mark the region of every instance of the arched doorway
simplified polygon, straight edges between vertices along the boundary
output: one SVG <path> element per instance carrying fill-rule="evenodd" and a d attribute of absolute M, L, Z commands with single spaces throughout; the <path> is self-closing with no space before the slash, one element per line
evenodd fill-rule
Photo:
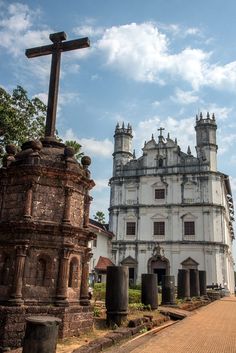
<path fill-rule="evenodd" d="M 169 261 L 164 255 L 164 250 L 160 247 L 159 243 L 156 247 L 154 247 L 152 256 L 148 261 L 147 268 L 148 266 L 148 273 L 153 273 L 157 274 L 157 277 L 158 285 L 161 285 L 162 283 L 162 276 L 165 275 L 170 275 L 170 265 Z"/>

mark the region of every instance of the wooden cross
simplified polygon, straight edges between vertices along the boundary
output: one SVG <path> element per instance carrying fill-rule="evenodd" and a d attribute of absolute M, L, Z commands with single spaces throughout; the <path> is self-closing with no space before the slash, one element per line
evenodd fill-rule
<path fill-rule="evenodd" d="M 47 113 L 45 133 L 45 137 L 51 138 L 55 138 L 56 113 L 57 109 L 58 91 L 59 85 L 60 65 L 61 57 L 61 52 L 85 48 L 90 46 L 89 40 L 87 37 L 64 42 L 62 41 L 66 40 L 67 36 L 65 32 L 57 32 L 49 35 L 49 39 L 54 43 L 52 44 L 33 48 L 25 50 L 25 55 L 30 58 L 52 54 L 51 67 L 48 98 Z"/>
<path fill-rule="evenodd" d="M 166 129 L 161 127 L 157 130 L 160 131 L 160 136 L 162 136 L 162 131 L 164 131 Z"/>

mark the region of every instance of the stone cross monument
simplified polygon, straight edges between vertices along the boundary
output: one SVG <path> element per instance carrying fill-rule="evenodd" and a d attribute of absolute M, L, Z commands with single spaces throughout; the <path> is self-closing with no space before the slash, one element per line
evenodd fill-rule
<path fill-rule="evenodd" d="M 20 347 L 24 334 L 26 318 L 37 315 L 51 315 L 62 319 L 59 329 L 59 336 L 63 338 L 77 335 L 85 329 L 92 329 L 93 321 L 93 314 L 88 297 L 88 265 L 91 255 L 88 243 L 95 236 L 90 231 L 88 226 L 89 216 L 89 206 L 92 199 L 89 195 L 89 190 L 95 185 L 88 169 L 91 161 L 88 156 L 84 156 L 80 163 L 75 159 L 73 148 L 66 146 L 55 138 L 56 107 L 57 103 L 59 77 L 60 57 L 62 51 L 82 48 L 89 46 L 88 38 L 72 41 L 62 42 L 66 37 L 64 32 L 49 35 L 54 44 L 26 50 L 26 56 L 31 57 L 52 54 L 52 65 L 49 90 L 49 98 L 45 136 L 42 140 L 24 142 L 19 153 L 14 145 L 5 146 L 7 154 L 0 172 L 0 314 L 1 318 L 0 327 L 0 351 Z"/>

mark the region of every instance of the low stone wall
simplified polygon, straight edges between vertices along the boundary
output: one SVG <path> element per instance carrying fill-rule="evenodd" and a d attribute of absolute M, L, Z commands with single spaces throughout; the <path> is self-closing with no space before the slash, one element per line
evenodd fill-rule
<path fill-rule="evenodd" d="M 60 318 L 62 322 L 59 327 L 59 337 L 62 338 L 77 336 L 81 333 L 93 329 L 93 308 L 90 306 L 80 306 L 62 307 L 46 306 L 12 307 L 0 306 L 0 352 L 7 348 L 17 348 L 22 346 L 22 340 L 25 333 L 26 319 L 27 317 L 39 315 L 40 316 L 45 315 L 54 316 Z"/>

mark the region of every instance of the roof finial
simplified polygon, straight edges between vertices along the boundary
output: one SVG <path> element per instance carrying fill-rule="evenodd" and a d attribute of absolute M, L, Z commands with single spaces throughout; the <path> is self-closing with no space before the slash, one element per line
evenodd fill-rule
<path fill-rule="evenodd" d="M 209 120 L 210 116 L 209 112 L 207 112 L 207 113 L 207 117 Z"/>
<path fill-rule="evenodd" d="M 175 138 L 175 144 L 177 144 L 177 138 Z"/>
<path fill-rule="evenodd" d="M 133 159 L 136 159 L 135 148 L 133 151 Z"/>
<path fill-rule="evenodd" d="M 196 121 L 198 121 L 198 114 L 196 114 Z"/>
<path fill-rule="evenodd" d="M 170 139 L 170 133 L 168 131 L 167 138 L 168 139 Z"/>
<path fill-rule="evenodd" d="M 153 140 L 154 139 L 154 135 L 152 133 L 151 139 Z"/>
<path fill-rule="evenodd" d="M 203 115 L 201 111 L 200 114 L 200 121 L 203 117 Z"/>
<path fill-rule="evenodd" d="M 124 121 L 122 124 L 122 129 L 124 129 Z"/>
<path fill-rule="evenodd" d="M 216 121 L 215 120 L 215 116 L 213 112 L 212 116 L 212 120 Z"/>
<path fill-rule="evenodd" d="M 191 155 L 191 151 L 190 146 L 188 146 L 187 153 L 189 155 Z"/>

